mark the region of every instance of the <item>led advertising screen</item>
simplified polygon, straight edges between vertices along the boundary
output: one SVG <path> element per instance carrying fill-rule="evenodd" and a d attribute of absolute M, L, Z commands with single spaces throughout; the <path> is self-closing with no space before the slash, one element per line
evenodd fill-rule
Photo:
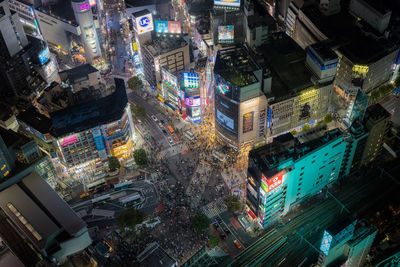
<path fill-rule="evenodd" d="M 88 3 L 84 3 L 79 5 L 79 9 L 81 12 L 85 12 L 89 10 L 90 10 L 90 4 Z"/>
<path fill-rule="evenodd" d="M 152 31 L 154 29 L 153 25 L 153 21 L 152 14 L 150 13 L 139 17 L 135 19 L 136 25 L 137 30 L 138 34 L 141 34 Z"/>
<path fill-rule="evenodd" d="M 214 0 L 214 5 L 224 6 L 239 7 L 240 7 L 240 0 Z"/>
<path fill-rule="evenodd" d="M 215 84 L 215 89 L 220 93 L 224 95 L 230 91 L 230 90 L 229 86 L 221 81 L 216 81 Z"/>
<path fill-rule="evenodd" d="M 218 124 L 223 127 L 230 130 L 234 130 L 234 120 L 230 118 L 223 113 L 219 110 L 217 110 L 216 115 Z"/>
<path fill-rule="evenodd" d="M 234 39 L 234 26 L 232 25 L 229 25 L 225 26 L 218 26 L 218 41 L 221 42 L 232 42 Z"/>
<path fill-rule="evenodd" d="M 170 87 L 175 88 L 179 87 L 178 86 L 178 81 L 176 76 L 168 72 L 168 71 L 164 69 L 163 68 L 161 72 L 162 76 L 163 82 Z"/>
<path fill-rule="evenodd" d="M 280 186 L 282 183 L 284 171 L 283 170 L 271 178 L 267 179 L 263 173 L 262 176 L 262 184 L 264 183 L 264 186 L 262 185 L 263 189 L 267 192 L 271 191 L 276 188 Z"/>
<path fill-rule="evenodd" d="M 56 65 L 54 60 L 51 60 L 49 63 L 44 66 L 44 71 L 46 78 L 50 77 L 57 69 Z"/>
<path fill-rule="evenodd" d="M 169 32 L 168 27 L 168 21 L 160 21 L 156 20 L 154 21 L 155 27 L 155 31 L 158 33 L 167 33 Z"/>
<path fill-rule="evenodd" d="M 246 133 L 253 130 L 254 112 L 250 112 L 243 115 L 243 133 Z"/>
<path fill-rule="evenodd" d="M 199 107 L 192 107 L 192 112 L 191 117 L 193 118 L 197 118 L 201 116 L 201 108 Z"/>
<path fill-rule="evenodd" d="M 92 26 L 86 27 L 84 27 L 84 31 L 85 37 L 87 41 L 91 41 L 95 39 L 95 30 L 93 24 Z"/>
<path fill-rule="evenodd" d="M 198 88 L 199 86 L 199 75 L 195 73 L 190 73 L 187 72 L 183 73 L 183 81 L 184 87 L 189 88 Z"/>
<path fill-rule="evenodd" d="M 199 106 L 201 105 L 201 101 L 200 97 L 196 97 L 198 98 L 185 98 L 185 102 L 186 106 Z"/>
<path fill-rule="evenodd" d="M 168 29 L 169 33 L 180 34 L 181 32 L 181 25 L 179 21 L 168 21 Z"/>
<path fill-rule="evenodd" d="M 332 240 L 333 240 L 332 235 L 330 235 L 325 229 L 323 236 L 321 244 L 320 249 L 325 255 L 328 255 L 330 248 Z"/>
<path fill-rule="evenodd" d="M 91 7 L 95 5 L 96 5 L 96 0 L 89 0 L 89 3 Z"/>
<path fill-rule="evenodd" d="M 75 134 L 64 138 L 61 142 L 62 147 L 65 147 L 75 143 L 78 142 L 77 134 L 76 136 Z"/>
<path fill-rule="evenodd" d="M 41 52 L 40 53 L 38 57 L 40 64 L 43 65 L 46 63 L 50 56 L 49 48 L 47 47 Z"/>

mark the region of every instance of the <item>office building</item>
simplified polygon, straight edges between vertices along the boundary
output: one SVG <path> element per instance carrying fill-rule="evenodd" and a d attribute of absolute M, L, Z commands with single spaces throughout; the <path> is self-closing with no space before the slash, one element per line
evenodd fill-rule
<path fill-rule="evenodd" d="M 69 256 L 83 250 L 92 243 L 85 224 L 48 184 L 42 177 L 52 171 L 48 169 L 43 172 L 38 169 L 43 161 L 48 160 L 39 150 L 35 142 L 13 132 L 0 129 L 0 152 L 3 160 L 7 161 L 7 168 L 11 169 L 2 174 L 0 181 L 0 234 L 2 239 L 18 258 L 27 266 L 33 266 L 43 258 L 55 264 L 63 263 Z"/>
<path fill-rule="evenodd" d="M 94 169 L 98 166 L 110 156 L 114 156 L 125 159 L 132 156 L 133 140 L 133 125 L 130 108 L 125 89 L 124 81 L 120 79 L 115 79 L 116 89 L 112 94 L 104 97 L 95 97 L 57 111 L 50 113 L 53 135 L 56 140 L 56 144 L 57 154 L 60 160 L 68 169 L 71 173 L 80 173 L 84 168 Z"/>
<path fill-rule="evenodd" d="M 80 91 L 85 88 L 94 88 L 98 89 L 103 90 L 105 89 L 103 85 L 104 82 L 101 77 L 99 70 L 94 67 L 90 64 L 85 64 L 74 68 L 63 71 L 59 73 L 61 79 L 64 83 L 68 83 L 71 87 L 72 93 L 76 93 Z"/>
<path fill-rule="evenodd" d="M 186 118 L 190 121 L 194 123 L 201 122 L 202 118 L 202 100 L 200 91 L 201 83 L 199 74 L 192 72 L 183 72 L 181 79 L 181 85 L 182 97 L 180 98 L 182 118 Z"/>
<path fill-rule="evenodd" d="M 386 7 L 383 2 L 380 2 L 368 0 L 351 0 L 350 3 L 349 10 L 350 14 L 351 14 L 357 18 L 361 18 L 361 19 L 366 21 L 368 24 L 381 33 L 385 31 L 389 24 L 392 12 L 391 10 Z"/>
<path fill-rule="evenodd" d="M 211 26 L 210 35 L 214 45 L 220 44 L 221 45 L 226 45 L 239 44 L 243 42 L 246 38 L 245 26 L 245 15 L 243 9 L 236 9 L 236 8 L 232 10 L 224 8 L 215 8 L 215 5 L 213 11 L 211 11 L 210 20 L 210 28 Z"/>
<path fill-rule="evenodd" d="M 346 145 L 343 141 L 343 135 L 338 129 L 325 132 L 320 130 L 315 133 L 311 131 L 299 137 L 295 138 L 289 133 L 275 138 L 272 143 L 250 151 L 249 156 L 248 179 L 246 197 L 246 202 L 249 208 L 249 212 L 253 218 L 258 217 L 259 224 L 264 228 L 277 220 L 281 216 L 287 213 L 292 206 L 315 194 L 326 186 L 334 182 L 338 179 L 344 155 Z"/>
<path fill-rule="evenodd" d="M 391 125 L 390 120 L 391 116 L 389 112 L 384 109 L 380 104 L 375 104 L 375 105 L 368 107 L 365 116 L 365 125 L 369 132 L 369 135 L 365 147 L 361 161 L 361 165 L 366 165 L 370 163 L 378 157 L 381 151 L 384 142 Z"/>
<path fill-rule="evenodd" d="M 372 226 L 365 219 L 359 222 L 355 219 L 351 217 L 346 216 L 341 218 L 333 225 L 324 231 L 323 234 L 320 247 L 321 252 L 318 259 L 318 266 L 348 266 L 355 267 L 362 266 L 374 240 L 378 230 Z"/>
<path fill-rule="evenodd" d="M 337 62 L 337 58 L 332 51 L 320 44 L 310 47 L 307 52 L 302 49 L 289 37 L 283 33 L 272 34 L 268 42 L 262 45 L 259 51 L 262 55 L 264 67 L 269 70 L 270 82 L 264 85 L 264 92 L 267 98 L 268 105 L 267 116 L 267 126 L 266 137 L 270 138 L 294 129 L 297 131 L 301 131 L 304 125 L 313 125 L 322 120 L 329 110 L 333 88 L 333 78 L 335 77 Z M 269 52 L 274 50 L 274 54 Z"/>
<path fill-rule="evenodd" d="M 379 29 L 383 29 L 387 27 L 387 15 L 390 19 L 390 12 L 385 11 L 383 21 L 376 20 L 372 17 L 378 14 L 383 7 L 376 9 L 372 7 L 384 5 L 375 1 L 361 0 L 355 0 L 350 2 L 350 10 L 343 9 L 339 12 L 336 4 L 331 7 L 336 11 L 331 14 L 325 9 L 326 5 L 309 4 L 304 6 L 291 3 L 291 16 L 287 18 L 288 33 L 300 46 L 304 48 L 321 41 L 327 41 L 331 47 L 339 57 L 339 62 L 334 87 L 337 93 L 345 99 L 347 103 L 351 103 L 354 99 L 360 87 L 364 93 L 369 93 L 389 80 L 392 76 L 392 68 L 399 50 L 397 46 L 379 32 Z M 370 26 L 376 22 L 378 24 L 375 30 Z M 357 21 L 351 14 L 361 19 Z"/>
<path fill-rule="evenodd" d="M 265 134 L 266 108 L 267 108 L 265 95 L 262 90 L 264 82 L 264 76 L 263 69 L 256 63 L 254 58 L 246 47 L 242 46 L 236 46 L 218 51 L 214 69 L 214 104 L 215 126 L 216 135 L 224 142 L 235 149 L 241 148 L 247 145 L 258 143 L 264 140 Z"/>
<path fill-rule="evenodd" d="M 157 84 L 161 84 L 162 76 L 161 72 L 163 68 L 173 75 L 177 72 L 189 69 L 190 60 L 189 47 L 189 43 L 182 37 L 172 38 L 168 37 L 164 38 L 162 37 L 155 37 L 151 42 L 140 44 L 140 48 L 145 78 L 155 89 Z"/>

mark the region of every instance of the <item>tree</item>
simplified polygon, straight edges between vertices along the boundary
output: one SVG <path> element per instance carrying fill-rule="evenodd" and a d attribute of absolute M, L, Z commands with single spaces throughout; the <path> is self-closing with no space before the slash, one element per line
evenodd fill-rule
<path fill-rule="evenodd" d="M 307 124 L 305 124 L 302 128 L 301 132 L 302 130 L 302 132 L 310 130 L 312 128 Z"/>
<path fill-rule="evenodd" d="M 394 82 L 395 88 L 400 88 L 400 75 L 398 75 L 395 80 Z"/>
<path fill-rule="evenodd" d="M 120 163 L 117 157 L 113 156 L 111 156 L 108 160 L 108 166 L 110 171 L 112 172 L 120 168 Z"/>
<path fill-rule="evenodd" d="M 137 90 L 142 89 L 144 85 L 143 84 L 142 80 L 136 76 L 135 76 L 131 78 L 127 81 L 127 83 L 129 88 L 133 90 Z"/>
<path fill-rule="evenodd" d="M 194 228 L 197 232 L 202 232 L 206 231 L 211 223 L 211 221 L 206 215 L 202 213 L 198 213 L 194 217 L 193 216 L 191 221 Z"/>
<path fill-rule="evenodd" d="M 328 113 L 330 114 L 328 114 L 325 116 L 323 121 L 325 121 L 323 122 L 327 124 L 330 123 L 333 119 L 333 118 L 332 114 Z"/>
<path fill-rule="evenodd" d="M 213 248 L 218 245 L 219 241 L 219 239 L 214 235 L 210 235 L 208 241 L 208 245 L 209 243 L 210 248 Z"/>
<path fill-rule="evenodd" d="M 242 205 L 239 197 L 235 195 L 230 195 L 225 198 L 224 201 L 227 207 L 230 212 L 234 212 L 239 211 L 242 207 Z"/>
<path fill-rule="evenodd" d="M 132 108 L 132 114 L 135 118 L 140 119 L 144 119 L 146 116 L 146 109 L 143 107 L 139 105 L 134 105 Z"/>
<path fill-rule="evenodd" d="M 106 90 L 113 91 L 115 90 L 115 86 L 113 85 L 112 85 Z"/>
<path fill-rule="evenodd" d="M 148 158 L 145 150 L 143 149 L 138 149 L 134 151 L 134 159 L 136 164 L 140 166 L 146 165 L 148 162 Z"/>
<path fill-rule="evenodd" d="M 377 100 L 379 98 L 380 94 L 379 90 L 374 90 L 371 94 L 371 99 L 373 100 Z"/>
<path fill-rule="evenodd" d="M 297 133 L 297 131 L 295 130 L 293 130 L 289 132 L 293 135 L 296 135 Z"/>
<path fill-rule="evenodd" d="M 143 211 L 130 207 L 124 211 L 120 214 L 118 215 L 117 220 L 121 227 L 126 227 L 133 228 L 138 224 L 142 223 L 145 219 L 146 215 Z"/>

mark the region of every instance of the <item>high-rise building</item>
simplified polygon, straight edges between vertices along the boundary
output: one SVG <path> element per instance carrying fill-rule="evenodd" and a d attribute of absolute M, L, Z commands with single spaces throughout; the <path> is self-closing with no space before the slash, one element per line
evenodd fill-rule
<path fill-rule="evenodd" d="M 253 144 L 264 141 L 267 101 L 262 89 L 265 82 L 263 69 L 258 65 L 248 49 L 244 46 L 235 46 L 218 51 L 214 69 L 214 104 L 215 128 L 217 136 L 223 141 L 235 149 L 239 149 L 247 145 Z"/>
<path fill-rule="evenodd" d="M 91 242 L 86 225 L 58 195 L 43 178 L 50 179 L 49 174 L 54 173 L 54 169 L 44 168 L 43 163 L 49 161 L 47 156 L 43 155 L 35 142 L 14 132 L 0 129 L 0 150 L 3 170 L 8 169 L 0 178 L 0 235 L 7 245 L 26 266 L 33 266 L 43 258 L 56 264 L 64 262 L 68 256 L 85 249 Z"/>
<path fill-rule="evenodd" d="M 377 158 L 380 153 L 383 146 L 384 141 L 390 128 L 390 120 L 391 116 L 390 113 L 379 104 L 375 104 L 375 105 L 368 107 L 367 111 L 365 115 L 365 125 L 369 132 L 369 135 L 365 147 L 361 161 L 361 165 L 365 165 L 370 163 Z"/>

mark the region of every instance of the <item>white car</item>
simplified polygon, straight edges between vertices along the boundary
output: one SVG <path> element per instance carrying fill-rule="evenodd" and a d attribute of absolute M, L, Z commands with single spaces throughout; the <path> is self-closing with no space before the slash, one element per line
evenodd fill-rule
<path fill-rule="evenodd" d="M 156 123 L 158 121 L 157 117 L 154 115 L 152 115 L 151 117 Z"/>

